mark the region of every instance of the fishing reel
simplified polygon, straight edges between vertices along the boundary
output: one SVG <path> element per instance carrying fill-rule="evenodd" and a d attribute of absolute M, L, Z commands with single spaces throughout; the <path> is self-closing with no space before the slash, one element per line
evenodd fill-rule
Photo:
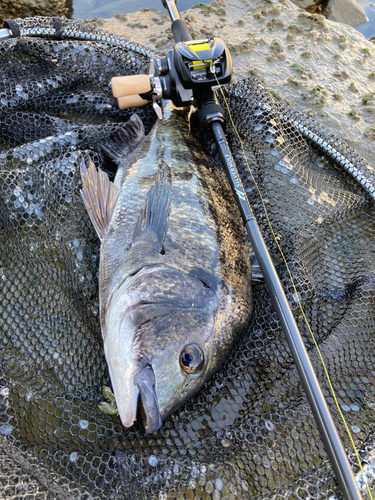
<path fill-rule="evenodd" d="M 162 99 L 169 99 L 178 107 L 197 105 L 200 110 L 205 107 L 204 120 L 219 119 L 224 122 L 224 116 L 221 108 L 214 98 L 212 87 L 229 83 L 232 77 L 232 62 L 230 54 L 223 40 L 216 37 L 199 40 L 192 40 L 186 26 L 180 19 L 176 19 L 172 25 L 174 36 L 177 43 L 162 58 L 156 59 L 151 62 L 148 75 L 136 75 L 112 78 L 112 88 L 113 94 L 118 100 L 118 104 L 121 109 L 145 105 L 151 102 L 159 118 L 162 117 L 161 106 L 157 103 Z"/>

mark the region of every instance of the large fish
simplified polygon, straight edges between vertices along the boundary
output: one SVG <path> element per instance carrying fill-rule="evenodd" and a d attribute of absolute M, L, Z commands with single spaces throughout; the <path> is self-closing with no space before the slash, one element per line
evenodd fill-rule
<path fill-rule="evenodd" d="M 144 136 L 143 124 L 137 115 L 133 115 L 127 124 L 113 135 L 103 147 L 104 152 L 117 162 L 118 168 L 113 184 L 104 172 L 96 170 L 93 164 L 81 166 L 83 200 L 101 242 L 99 277 L 100 316 L 105 354 L 119 414 L 124 427 L 132 426 L 139 410 L 147 432 L 156 432 L 164 419 L 190 398 L 225 361 L 233 345 L 248 323 L 251 313 L 251 273 L 248 247 L 240 215 L 226 178 L 189 133 L 188 112 L 167 106 L 162 121 L 158 121 L 148 136 Z"/>

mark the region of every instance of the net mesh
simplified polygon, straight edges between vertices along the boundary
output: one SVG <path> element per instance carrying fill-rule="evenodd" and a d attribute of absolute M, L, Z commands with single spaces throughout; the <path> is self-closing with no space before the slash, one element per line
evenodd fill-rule
<path fill-rule="evenodd" d="M 147 72 L 151 53 L 139 46 L 75 21 L 36 18 L 20 20 L 21 37 L 0 42 L 0 210 L 1 214 L 0 277 L 0 497 L 6 499 L 117 499 L 188 500 L 312 498 L 341 497 L 287 344 L 263 283 L 254 284 L 254 312 L 249 328 L 221 371 L 190 401 L 167 420 L 155 435 L 146 435 L 139 424 L 124 430 L 117 417 L 105 415 L 98 409 L 103 387 L 110 383 L 103 352 L 98 314 L 98 272 L 99 244 L 80 197 L 79 163 L 90 158 L 113 178 L 114 172 L 101 155 L 99 143 L 135 112 L 118 109 L 110 89 L 110 77 Z M 356 168 L 359 176 L 373 186 L 373 170 L 352 149 L 301 114 L 282 108 L 255 78 L 228 87 L 226 97 L 277 237 L 288 260 L 305 313 L 319 344 L 370 484 L 375 478 L 375 423 L 374 332 L 375 232 L 373 200 L 360 184 L 325 153 L 324 148 L 333 147 Z M 228 137 L 249 198 L 293 310 L 333 416 L 361 488 L 365 485 L 328 387 L 314 347 L 298 307 L 297 299 L 265 218 L 263 208 L 236 137 L 228 125 Z M 137 109 L 148 133 L 156 119 L 151 106 Z M 319 147 L 304 137 L 296 121 L 325 140 Z"/>

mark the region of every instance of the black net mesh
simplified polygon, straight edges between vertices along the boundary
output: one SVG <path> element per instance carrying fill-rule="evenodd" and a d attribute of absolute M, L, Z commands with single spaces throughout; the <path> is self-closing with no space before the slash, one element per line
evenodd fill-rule
<path fill-rule="evenodd" d="M 146 435 L 139 424 L 124 430 L 117 417 L 105 415 L 98 408 L 103 386 L 110 384 L 103 352 L 98 314 L 98 270 L 99 244 L 79 194 L 80 184 L 79 163 L 89 157 L 112 175 L 104 161 L 98 144 L 135 111 L 119 111 L 110 89 L 111 76 L 147 72 L 151 54 L 137 45 L 79 23 L 63 20 L 58 31 L 50 18 L 18 20 L 22 37 L 0 42 L 0 178 L 1 243 L 0 248 L 0 498 L 203 500 L 298 497 L 302 499 L 341 496 L 292 358 L 264 285 L 254 285 L 254 314 L 247 332 L 221 371 L 191 401 L 169 418 L 155 435 Z M 373 171 L 353 150 L 302 115 L 283 109 L 254 78 L 231 86 L 225 93 L 275 232 L 289 263 L 304 310 L 324 356 L 341 407 L 350 428 L 369 483 L 374 480 L 375 453 L 374 440 L 375 418 L 374 338 L 375 228 L 372 196 Z M 361 488 L 364 484 L 311 339 L 297 305 L 297 300 L 269 229 L 260 200 L 233 132 L 228 126 L 228 136 L 249 197 L 303 335 L 319 379 Z M 137 110 L 148 132 L 156 119 L 151 106 Z M 333 148 L 341 162 L 331 160 Z M 342 167 L 343 163 L 356 176 L 357 180 Z M 312 131 L 305 139 L 303 129 Z"/>

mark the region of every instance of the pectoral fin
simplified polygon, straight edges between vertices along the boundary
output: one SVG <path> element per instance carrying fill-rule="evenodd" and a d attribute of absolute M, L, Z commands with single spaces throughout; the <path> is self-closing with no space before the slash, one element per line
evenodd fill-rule
<path fill-rule="evenodd" d="M 98 171 L 91 159 L 87 169 L 84 161 L 82 161 L 80 167 L 83 186 L 81 193 L 85 206 L 95 229 L 100 239 L 103 240 L 107 231 L 115 209 L 118 200 L 119 194 L 118 190 L 113 183 L 109 181 L 107 174 L 99 169 Z"/>
<path fill-rule="evenodd" d="M 143 237 L 147 237 L 147 232 L 152 231 L 156 237 L 156 246 L 155 250 L 158 252 L 163 252 L 163 243 L 168 224 L 168 218 L 170 207 L 172 191 L 172 174 L 167 164 L 163 161 L 159 163 L 158 173 L 158 177 L 154 184 L 149 191 L 147 197 L 146 202 L 137 222 L 133 238 L 133 244 Z"/>
<path fill-rule="evenodd" d="M 101 146 L 102 151 L 110 158 L 118 164 L 122 162 L 127 153 L 135 149 L 144 137 L 145 132 L 143 123 L 139 116 L 134 113 L 125 125 L 114 132 Z"/>

